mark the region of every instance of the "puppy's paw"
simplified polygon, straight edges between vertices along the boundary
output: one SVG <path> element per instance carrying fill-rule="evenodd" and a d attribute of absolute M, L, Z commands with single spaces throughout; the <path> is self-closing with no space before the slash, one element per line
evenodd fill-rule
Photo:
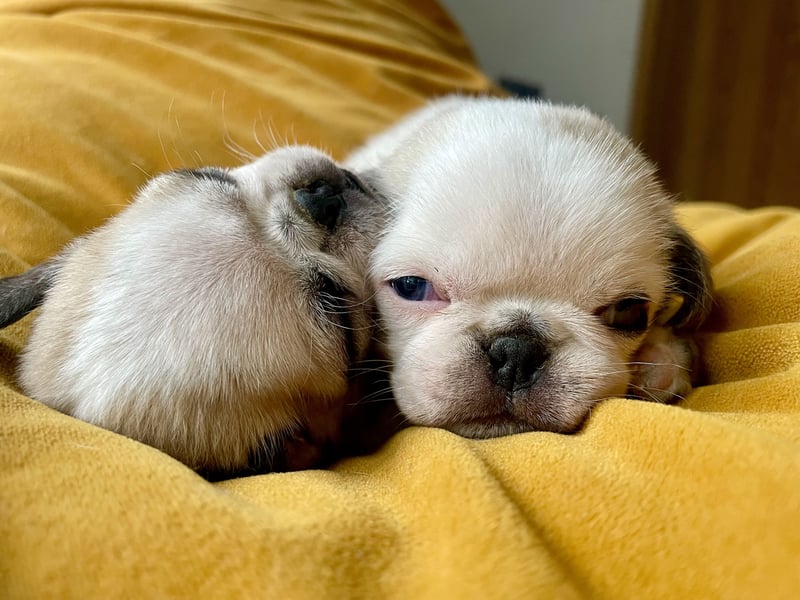
<path fill-rule="evenodd" d="M 637 352 L 631 360 L 632 376 L 628 389 L 628 397 L 662 403 L 673 403 L 684 399 L 692 389 L 698 368 L 699 354 L 696 344 L 689 339 L 677 336 L 670 328 L 655 326 L 650 331 Z"/>

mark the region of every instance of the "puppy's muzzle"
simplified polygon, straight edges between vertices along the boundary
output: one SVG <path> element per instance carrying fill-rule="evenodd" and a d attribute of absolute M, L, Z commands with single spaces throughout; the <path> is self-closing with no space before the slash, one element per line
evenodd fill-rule
<path fill-rule="evenodd" d="M 305 187 L 296 190 L 294 195 L 297 202 L 307 212 L 314 222 L 331 231 L 337 226 L 342 212 L 345 206 L 345 202 L 343 198 L 343 188 L 324 181 L 318 180 Z"/>
<path fill-rule="evenodd" d="M 503 335 L 495 337 L 485 350 L 489 360 L 490 377 L 494 384 L 512 393 L 527 389 L 534 385 L 541 375 L 543 366 L 549 356 L 545 343 L 536 336 L 523 334 L 517 335 Z"/>

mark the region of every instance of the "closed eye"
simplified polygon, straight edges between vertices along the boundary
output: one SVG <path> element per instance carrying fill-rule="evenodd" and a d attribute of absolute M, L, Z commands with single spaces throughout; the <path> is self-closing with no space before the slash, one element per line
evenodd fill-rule
<path fill-rule="evenodd" d="M 620 300 L 615 303 L 600 309 L 596 313 L 606 326 L 621 332 L 638 334 L 643 332 L 647 329 L 649 322 L 649 313 L 650 301 L 646 298 L 638 296 L 634 296 Z"/>
<path fill-rule="evenodd" d="M 228 186 L 235 187 L 237 186 L 237 181 L 227 170 L 215 167 L 201 167 L 203 168 L 191 169 L 186 169 L 179 171 L 195 177 L 195 179 L 208 181 Z"/>
<path fill-rule="evenodd" d="M 352 188 L 357 190 L 363 194 L 367 195 L 371 194 L 363 183 L 356 175 L 349 171 L 345 169 L 343 169 L 344 174 L 349 186 Z"/>

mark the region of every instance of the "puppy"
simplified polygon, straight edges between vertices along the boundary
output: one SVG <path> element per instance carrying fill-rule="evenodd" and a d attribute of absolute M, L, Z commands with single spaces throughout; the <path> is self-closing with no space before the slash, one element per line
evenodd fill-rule
<path fill-rule="evenodd" d="M 672 402 L 690 392 L 697 352 L 685 335 L 702 323 L 711 306 L 711 285 L 705 257 L 673 217 L 673 204 L 658 181 L 653 165 L 608 123 L 584 110 L 522 100 L 450 97 L 430 104 L 356 151 L 345 163 L 388 198 L 391 220 L 370 260 L 387 355 L 392 364 L 391 385 L 400 409 L 412 423 L 445 428 L 462 435 L 481 438 L 534 430 L 572 432 L 580 427 L 592 407 L 603 398 L 626 395 L 659 402 Z"/>
<path fill-rule="evenodd" d="M 236 169 L 205 168 L 174 171 L 154 178 L 140 191 L 131 205 L 103 226 L 69 245 L 59 256 L 23 274 L 0 281 L 0 327 L 42 304 L 19 368 L 20 386 L 28 395 L 60 411 L 158 448 L 209 476 L 256 470 L 305 468 L 316 463 L 324 447 L 337 441 L 344 405 L 359 393 L 349 385 L 350 367 L 364 356 L 370 341 L 373 293 L 366 279 L 368 255 L 385 220 L 384 209 L 354 175 L 336 165 L 327 155 L 308 147 L 281 148 Z"/>

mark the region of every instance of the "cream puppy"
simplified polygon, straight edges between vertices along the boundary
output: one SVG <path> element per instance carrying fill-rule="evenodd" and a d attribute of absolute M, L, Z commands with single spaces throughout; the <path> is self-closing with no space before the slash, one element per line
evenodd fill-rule
<path fill-rule="evenodd" d="M 345 402 L 358 393 L 350 384 L 350 367 L 364 356 L 371 334 L 372 291 L 366 279 L 368 255 L 384 222 L 384 209 L 352 174 L 336 165 L 327 155 L 307 147 L 288 147 L 271 152 L 252 163 L 235 169 L 204 168 L 171 172 L 154 178 L 140 191 L 132 204 L 102 227 L 70 244 L 59 256 L 26 273 L 0 282 L 0 327 L 42 303 L 18 371 L 22 389 L 32 397 L 60 411 L 157 447 L 203 473 L 222 474 L 250 469 L 301 468 L 313 465 L 327 445 L 336 443 Z"/>
<path fill-rule="evenodd" d="M 658 181 L 653 165 L 608 123 L 584 110 L 520 100 L 450 97 L 431 104 L 357 150 L 345 163 L 388 198 L 391 220 L 370 261 L 387 353 L 392 365 L 391 385 L 400 409 L 412 423 L 442 427 L 469 437 L 487 437 L 531 430 L 571 432 L 579 428 L 594 404 L 606 397 L 628 395 L 660 402 L 672 402 L 690 391 L 696 354 L 691 343 L 680 335 L 702 323 L 711 305 L 709 276 L 704 256 L 673 217 L 673 204 Z"/>

